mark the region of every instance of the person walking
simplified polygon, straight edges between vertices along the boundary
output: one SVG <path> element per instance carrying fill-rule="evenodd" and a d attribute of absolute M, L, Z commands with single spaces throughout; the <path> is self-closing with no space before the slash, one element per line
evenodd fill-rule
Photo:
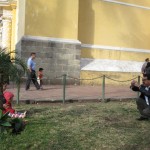
<path fill-rule="evenodd" d="M 40 89 L 43 89 L 43 79 L 42 81 L 43 77 L 43 71 L 44 69 L 43 68 L 39 68 L 38 75 L 38 76 L 37 80 L 40 86 Z"/>
<path fill-rule="evenodd" d="M 140 121 L 144 120 L 148 120 L 150 117 L 150 74 L 145 74 L 143 78 L 142 79 L 143 83 L 142 85 L 138 85 L 138 83 L 137 82 L 133 80 L 131 83 L 131 84 L 130 88 L 134 91 L 139 91 L 141 93 L 139 97 L 136 102 L 137 106 L 137 108 L 139 111 L 141 115 L 140 118 L 136 119 Z"/>
<path fill-rule="evenodd" d="M 144 76 L 145 73 L 145 69 L 147 65 L 148 61 L 149 63 L 149 58 L 146 58 L 144 64 L 142 65 L 141 72 Z"/>
<path fill-rule="evenodd" d="M 150 74 L 150 62 L 148 62 L 145 68 L 145 74 Z"/>
<path fill-rule="evenodd" d="M 36 64 L 34 61 L 35 57 L 36 57 L 36 53 L 32 52 L 30 57 L 29 58 L 27 62 L 28 71 L 27 72 L 28 77 L 26 83 L 26 90 L 29 90 L 31 81 L 32 81 L 38 91 L 40 89 L 40 85 L 38 84 L 35 70 Z"/>

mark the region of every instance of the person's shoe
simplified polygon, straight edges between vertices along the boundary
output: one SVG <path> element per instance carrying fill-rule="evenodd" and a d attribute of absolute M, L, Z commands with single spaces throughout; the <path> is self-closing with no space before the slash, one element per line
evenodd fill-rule
<path fill-rule="evenodd" d="M 144 117 L 140 116 L 142 117 L 136 119 L 136 120 L 141 121 L 147 121 L 149 119 Z"/>

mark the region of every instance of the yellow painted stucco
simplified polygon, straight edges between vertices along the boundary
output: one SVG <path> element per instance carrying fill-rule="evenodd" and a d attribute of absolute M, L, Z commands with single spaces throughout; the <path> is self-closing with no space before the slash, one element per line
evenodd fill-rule
<path fill-rule="evenodd" d="M 132 48 L 150 49 L 150 28 L 149 30 L 150 24 L 150 20 L 148 19 L 150 15 L 150 10 L 146 10 L 138 8 L 121 5 L 106 2 L 98 0 L 80 0 L 79 19 L 79 40 L 83 43 L 90 44 L 105 45 L 121 47 Z M 145 3 L 146 6 L 150 6 L 150 1 L 148 0 L 142 0 L 141 4 Z M 128 2 L 135 3 L 136 3 L 136 0 L 128 0 Z M 138 1 L 140 5 L 140 0 L 138 0 Z"/>
<path fill-rule="evenodd" d="M 17 3 L 17 8 L 16 17 L 17 15 L 16 22 L 16 44 L 20 42 L 22 38 L 25 34 L 25 8 L 26 10 L 25 6 L 26 0 L 19 0 Z"/>
<path fill-rule="evenodd" d="M 149 0 L 116 0 L 119 2 L 125 2 L 126 3 L 138 5 L 146 7 L 150 7 L 150 5 Z"/>
<path fill-rule="evenodd" d="M 15 1 L 8 3 L 9 4 L 3 6 L 3 5 L 1 6 L 3 11 L 4 10 L 10 11 L 11 15 L 3 19 L 9 20 L 9 22 L 6 31 L 7 29 L 7 34 L 8 38 L 6 39 L 9 41 L 6 41 L 7 45 L 6 46 L 8 52 L 12 52 L 12 51 L 14 52 L 15 51 L 15 47 L 16 33 L 16 9 L 17 5 L 16 1 Z M 15 53 L 12 53 L 11 56 L 14 57 L 15 55 Z"/>
<path fill-rule="evenodd" d="M 115 85 L 130 85 L 132 79 L 135 78 L 137 79 L 133 79 L 137 81 L 138 81 L 138 77 L 139 75 L 143 76 L 141 74 L 137 73 L 129 73 L 113 72 L 104 72 L 88 71 L 81 71 L 80 75 L 80 79 L 85 79 L 80 81 L 82 82 L 79 82 L 84 85 L 85 84 L 95 85 L 99 85 L 103 83 L 103 81 L 102 83 L 103 79 L 102 76 L 104 75 L 106 76 L 105 80 L 105 84 L 108 85 L 110 84 Z M 124 82 L 117 82 L 119 81 L 126 81 Z M 111 79 L 106 78 L 108 77 L 111 78 Z M 89 79 L 93 79 L 94 80 L 89 80 Z M 118 80 L 116 81 L 112 81 L 114 80 Z M 111 80 L 112 78 L 113 80 Z"/>
<path fill-rule="evenodd" d="M 102 1 L 98 0 L 80 0 L 79 7 L 79 24 L 78 37 L 81 42 L 85 44 L 100 45 L 119 47 L 130 48 L 141 49 L 145 49 L 150 50 L 150 20 L 148 19 L 150 15 L 150 10 L 146 10 L 139 8 L 116 4 Z M 92 48 L 81 48 L 81 58 L 99 59 L 120 60 L 135 61 L 140 62 L 144 62 L 145 58 L 150 57 L 149 53 L 122 51 L 108 50 Z M 133 78 L 139 75 L 139 73 L 104 72 L 90 71 L 81 71 L 80 77 L 84 79 L 89 79 L 94 78 L 100 76 L 104 74 L 114 79 L 119 80 L 128 80 Z M 141 5 L 146 7 L 150 7 L 150 0 L 119 0 L 117 1 L 127 2 L 132 4 Z M 81 84 L 101 84 L 101 78 L 96 80 L 83 80 Z M 106 79 L 106 83 L 111 84 L 130 84 L 130 82 L 116 82 Z"/>
<path fill-rule="evenodd" d="M 90 49 L 82 49 L 81 52 L 81 58 L 86 58 L 99 59 L 103 59 L 118 60 L 136 61 L 142 62 L 146 59 L 144 58 L 150 58 L 150 54 L 148 53 L 135 52 L 123 51 L 110 50 L 106 50 Z"/>
<path fill-rule="evenodd" d="M 12 13 L 12 24 L 11 29 L 12 27 L 11 34 L 11 51 L 15 51 L 15 45 L 16 41 L 15 43 L 16 39 L 16 34 L 15 36 L 16 32 L 16 3 L 15 3 L 11 5 L 12 11 L 11 9 Z M 14 52 L 12 55 L 13 56 L 15 56 Z"/>
<path fill-rule="evenodd" d="M 25 35 L 39 36 L 48 37 L 62 38 L 71 39 L 77 39 L 78 37 L 78 1 L 80 0 L 35 0 L 26 0 L 26 5 L 25 24 Z"/>

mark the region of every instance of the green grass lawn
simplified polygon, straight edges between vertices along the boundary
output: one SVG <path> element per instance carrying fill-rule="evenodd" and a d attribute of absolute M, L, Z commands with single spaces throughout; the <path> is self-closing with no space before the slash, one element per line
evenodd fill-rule
<path fill-rule="evenodd" d="M 150 150 L 150 121 L 144 121 L 140 122 L 135 120 L 139 115 L 134 101 L 130 102 L 120 102 L 98 103 L 74 103 L 62 105 L 61 104 L 35 105 L 22 105 L 15 108 L 18 110 L 28 110 L 28 115 L 26 120 L 28 120 L 28 124 L 25 129 L 20 135 L 14 136 L 9 135 L 4 137 L 0 142 L 0 149 L 3 150 L 40 150 Z"/>

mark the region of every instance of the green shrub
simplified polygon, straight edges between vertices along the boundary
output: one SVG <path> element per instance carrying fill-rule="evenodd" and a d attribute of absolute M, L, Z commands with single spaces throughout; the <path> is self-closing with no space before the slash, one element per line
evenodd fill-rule
<path fill-rule="evenodd" d="M 7 113 L 3 115 L 2 110 L 0 110 L 0 133 L 4 133 L 6 130 L 7 129 L 11 127 L 12 126 L 8 119 L 9 118 L 8 113 Z"/>
<path fill-rule="evenodd" d="M 9 112 L 5 114 L 2 113 L 2 110 L 0 110 L 0 134 L 7 133 L 19 134 L 20 132 L 24 130 L 25 126 L 25 124 L 23 120 L 19 118 L 11 118 L 8 116 Z"/>

